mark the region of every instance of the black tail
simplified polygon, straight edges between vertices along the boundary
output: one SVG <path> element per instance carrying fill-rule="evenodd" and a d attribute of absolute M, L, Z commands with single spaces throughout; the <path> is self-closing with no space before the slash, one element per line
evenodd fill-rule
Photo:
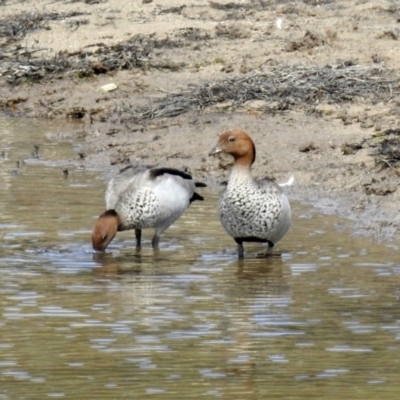
<path fill-rule="evenodd" d="M 204 197 L 195 192 L 194 191 L 193 195 L 190 200 L 190 205 L 193 201 L 200 200 L 198 201 L 203 201 L 204 199 Z"/>
<path fill-rule="evenodd" d="M 207 184 L 200 182 L 195 182 L 195 187 L 207 187 Z"/>

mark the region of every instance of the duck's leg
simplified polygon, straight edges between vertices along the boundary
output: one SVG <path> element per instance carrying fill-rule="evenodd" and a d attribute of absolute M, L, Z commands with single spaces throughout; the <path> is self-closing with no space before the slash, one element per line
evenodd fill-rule
<path fill-rule="evenodd" d="M 136 244 L 136 248 L 140 248 L 141 246 L 141 229 L 135 229 Z"/>
<path fill-rule="evenodd" d="M 160 237 L 159 234 L 155 233 L 154 237 L 152 239 L 152 245 L 153 249 L 158 249 Z"/>
<path fill-rule="evenodd" d="M 243 240 L 238 238 L 234 238 L 234 239 L 236 242 L 238 246 L 238 256 L 240 259 L 244 257 L 244 253 Z"/>
<path fill-rule="evenodd" d="M 272 252 L 274 245 L 275 244 L 269 241 L 266 243 L 268 244 L 268 248 L 265 254 L 266 258 L 268 256 L 272 256 Z"/>

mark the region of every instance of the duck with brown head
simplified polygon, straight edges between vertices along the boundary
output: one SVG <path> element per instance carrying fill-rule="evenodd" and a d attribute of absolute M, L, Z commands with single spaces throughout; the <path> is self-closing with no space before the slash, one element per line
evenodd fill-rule
<path fill-rule="evenodd" d="M 241 259 L 244 255 L 243 242 L 261 242 L 269 244 L 266 255 L 271 254 L 273 246 L 284 236 L 291 226 L 291 210 L 289 202 L 279 185 L 270 180 L 254 180 L 251 174 L 251 167 L 255 160 L 256 152 L 254 143 L 246 132 L 239 130 L 231 130 L 220 135 L 217 145 L 213 148 L 209 155 L 224 153 L 230 154 L 234 159 L 234 165 L 231 172 L 227 187 L 219 202 L 219 216 L 221 223 L 229 235 L 234 238 L 238 246 L 238 254 Z"/>
<path fill-rule="evenodd" d="M 158 248 L 160 235 L 181 216 L 194 200 L 203 200 L 202 196 L 195 192 L 196 187 L 205 186 L 201 183 L 195 183 L 188 173 L 172 168 L 147 168 L 136 170 L 131 165 L 121 170 L 109 183 L 106 192 L 106 211 L 97 219 L 92 235 L 93 250 L 104 251 L 113 239 L 118 231 L 135 229 L 136 245 L 139 249 L 141 245 L 141 230 L 147 228 L 155 228 L 155 233 L 152 240 L 152 248 Z"/>

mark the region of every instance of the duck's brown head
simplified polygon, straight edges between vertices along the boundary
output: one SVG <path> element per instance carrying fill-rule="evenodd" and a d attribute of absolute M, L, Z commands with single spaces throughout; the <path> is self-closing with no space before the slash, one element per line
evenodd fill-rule
<path fill-rule="evenodd" d="M 117 232 L 120 223 L 120 219 L 117 212 L 114 210 L 108 210 L 99 216 L 94 228 L 92 234 L 92 238 L 93 250 L 104 251 L 115 236 Z"/>
<path fill-rule="evenodd" d="M 233 156 L 236 164 L 250 165 L 254 163 L 256 154 L 255 146 L 252 140 L 249 135 L 245 132 L 240 130 L 231 130 L 224 133 L 220 135 L 217 145 L 213 148 L 209 154 L 209 156 L 224 152 Z"/>

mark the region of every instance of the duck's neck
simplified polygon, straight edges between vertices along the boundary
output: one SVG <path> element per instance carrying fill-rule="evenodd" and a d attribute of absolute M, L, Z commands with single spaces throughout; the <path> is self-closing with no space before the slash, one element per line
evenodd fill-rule
<path fill-rule="evenodd" d="M 247 183 L 251 183 L 253 180 L 251 173 L 251 163 L 245 162 L 247 163 L 242 163 L 237 160 L 232 168 L 228 184 L 228 186 L 233 186 L 242 185 Z"/>
<path fill-rule="evenodd" d="M 123 223 L 119 214 L 113 209 L 110 209 L 106 211 L 99 217 L 102 218 L 109 219 L 111 225 L 116 226 L 116 230 L 119 231 L 124 230 L 123 227 Z"/>

